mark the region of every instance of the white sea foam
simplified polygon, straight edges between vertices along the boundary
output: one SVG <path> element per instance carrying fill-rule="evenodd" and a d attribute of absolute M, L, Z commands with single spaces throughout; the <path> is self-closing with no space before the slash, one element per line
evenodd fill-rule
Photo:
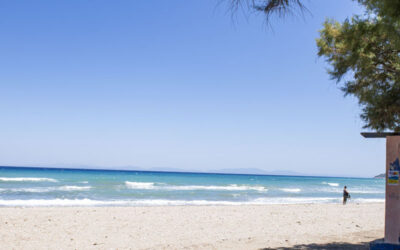
<path fill-rule="evenodd" d="M 92 200 L 88 199 L 74 199 L 76 200 L 68 199 L 53 199 L 49 200 L 43 199 L 32 199 L 28 200 L 0 200 L 0 205 L 3 206 L 88 206 L 105 205 L 105 203 L 101 201 Z"/>
<path fill-rule="evenodd" d="M 321 203 L 341 203 L 343 199 L 339 198 L 319 197 L 304 197 L 300 198 L 290 197 L 284 198 L 286 197 L 282 197 L 278 198 L 259 198 L 255 200 L 254 200 L 253 204 L 300 204 Z M 377 203 L 384 202 L 384 199 L 376 199 L 362 198 L 358 198 L 356 199 L 352 199 L 347 202 L 364 203 Z"/>
<path fill-rule="evenodd" d="M 348 189 L 348 190 L 350 193 L 351 194 L 384 194 L 385 192 L 385 190 L 384 189 L 378 190 L 380 189 L 366 188 L 356 188 L 352 189 Z M 330 193 L 338 193 L 338 194 L 343 192 L 343 190 L 339 188 L 331 188 L 325 187 L 327 188 L 321 188 L 313 189 L 311 190 L 315 192 Z"/>
<path fill-rule="evenodd" d="M 155 200 L 120 200 L 106 201 L 86 199 L 54 199 L 50 200 L 38 199 L 33 199 L 31 200 L 0 200 L 0 206 L 162 206 L 185 205 L 238 205 L 242 203 L 240 203 L 225 201 L 216 201 L 196 200 L 192 201 L 178 200 L 161 200 L 163 199 Z"/>
<path fill-rule="evenodd" d="M 43 193 L 55 191 L 83 191 L 90 190 L 91 188 L 91 186 L 66 186 L 56 187 L 52 186 L 54 187 L 44 187 L 24 188 L 14 188 L 4 189 L 6 188 L 0 189 L 0 192 L 18 192 L 37 193 Z"/>
<path fill-rule="evenodd" d="M 184 191 L 193 190 L 205 190 L 228 191 L 238 191 L 253 190 L 263 192 L 269 191 L 265 187 L 261 186 L 254 186 L 238 185 L 234 184 L 225 186 L 221 186 L 211 185 L 210 186 L 198 185 L 177 186 L 171 185 L 163 185 L 161 182 L 159 185 L 155 185 L 155 183 L 147 182 L 132 182 L 126 181 L 125 184 L 128 188 L 133 189 L 147 189 L 170 190 L 180 190 Z"/>
<path fill-rule="evenodd" d="M 356 194 L 383 194 L 386 192 L 383 190 L 374 190 L 370 189 L 372 190 L 366 189 L 355 189 L 353 190 L 349 190 L 349 191 L 352 195 L 353 193 Z"/>
<path fill-rule="evenodd" d="M 57 190 L 66 191 L 80 191 L 89 190 L 93 187 L 89 186 L 62 186 L 57 189 Z"/>
<path fill-rule="evenodd" d="M 319 197 L 290 197 L 276 197 L 272 198 L 258 198 L 253 201 L 254 204 L 299 204 L 318 203 L 334 203 L 339 202 L 342 200 L 339 198 Z"/>
<path fill-rule="evenodd" d="M 253 205 L 276 204 L 298 204 L 321 203 L 341 203 L 341 198 L 311 197 L 307 197 L 305 198 L 260 198 L 250 201 L 237 202 L 231 201 L 219 201 L 197 200 L 174 200 L 156 199 L 134 200 L 116 200 L 108 201 L 85 199 L 56 199 L 48 200 L 42 199 L 20 200 L 0 200 L 0 206 L 155 206 L 200 205 Z M 348 202 L 365 203 L 373 203 L 384 202 L 384 199 L 355 199 Z"/>
<path fill-rule="evenodd" d="M 7 177 L 0 177 L 0 181 L 7 182 L 42 182 L 57 182 L 57 180 L 50 178 L 45 178 L 27 177 L 13 177 L 15 178 Z"/>
<path fill-rule="evenodd" d="M 295 193 L 297 193 L 301 191 L 301 189 L 297 188 L 281 188 L 280 190 L 284 192 Z"/>
<path fill-rule="evenodd" d="M 234 185 L 222 186 L 217 186 L 213 185 L 209 186 L 193 185 L 185 186 L 166 186 L 165 189 L 174 190 L 208 190 L 235 191 L 240 191 L 253 190 L 263 192 L 267 191 L 269 190 L 262 186 L 254 186 L 238 185 L 232 184 Z"/>
<path fill-rule="evenodd" d="M 334 187 L 338 187 L 339 185 L 339 183 L 334 183 L 322 182 L 322 184 L 324 184 Z"/>
<path fill-rule="evenodd" d="M 331 188 L 327 187 L 324 187 L 320 188 L 313 188 L 309 189 L 309 191 L 319 193 L 342 193 L 342 190 L 338 188 Z"/>
<path fill-rule="evenodd" d="M 385 201 L 386 200 L 382 198 L 382 199 L 366 198 L 359 198 L 352 200 L 351 198 L 350 201 L 347 202 L 363 203 L 380 203 Z"/>
<path fill-rule="evenodd" d="M 155 189 L 154 183 L 150 182 L 135 182 L 125 181 L 125 184 L 128 188 L 133 189 Z"/>
<path fill-rule="evenodd" d="M 5 189 L 4 192 L 19 192 L 36 193 L 42 193 L 51 191 L 51 188 L 13 188 L 9 189 Z"/>

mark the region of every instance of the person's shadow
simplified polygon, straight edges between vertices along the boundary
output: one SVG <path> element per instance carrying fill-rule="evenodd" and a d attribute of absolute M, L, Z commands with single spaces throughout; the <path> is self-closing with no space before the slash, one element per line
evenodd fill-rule
<path fill-rule="evenodd" d="M 271 249 L 278 250 L 287 250 L 291 249 L 306 250 L 316 250 L 314 249 L 323 250 L 368 250 L 370 242 L 363 242 L 354 244 L 341 242 L 332 242 L 334 243 L 318 244 L 313 243 L 309 244 L 305 244 L 297 245 L 290 247 L 270 248 L 264 248 L 261 250 L 273 250 Z"/>

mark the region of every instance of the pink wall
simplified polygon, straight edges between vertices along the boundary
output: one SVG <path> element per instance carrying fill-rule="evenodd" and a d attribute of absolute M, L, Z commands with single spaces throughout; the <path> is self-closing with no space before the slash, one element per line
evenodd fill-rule
<path fill-rule="evenodd" d="M 385 242 L 390 243 L 399 243 L 400 229 L 400 181 L 395 177 L 398 177 L 398 166 L 400 155 L 400 136 L 388 136 L 386 143 L 386 199 L 385 203 L 386 208 L 385 217 Z"/>

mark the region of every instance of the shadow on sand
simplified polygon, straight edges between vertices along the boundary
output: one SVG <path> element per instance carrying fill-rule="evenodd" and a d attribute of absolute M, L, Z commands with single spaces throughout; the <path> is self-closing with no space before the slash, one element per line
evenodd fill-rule
<path fill-rule="evenodd" d="M 277 249 L 282 250 L 297 249 L 306 250 L 310 249 L 314 250 L 316 249 L 321 250 L 325 249 L 330 250 L 368 250 L 370 242 L 363 242 L 355 244 L 340 242 L 332 242 L 334 243 L 318 244 L 313 244 L 315 243 L 309 244 L 295 245 L 291 247 L 271 248 L 264 248 L 261 250 L 268 250 Z"/>

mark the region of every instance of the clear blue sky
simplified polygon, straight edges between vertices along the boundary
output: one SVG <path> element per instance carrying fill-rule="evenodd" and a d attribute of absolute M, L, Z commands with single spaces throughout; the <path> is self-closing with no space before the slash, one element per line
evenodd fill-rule
<path fill-rule="evenodd" d="M 162 167 L 178 168 L 191 171 L 230 168 L 257 168 L 265 170 L 289 170 L 308 174 L 350 176 L 372 176 L 385 171 L 385 142 L 381 140 L 365 140 L 360 135 L 363 124 L 359 117 L 360 110 L 355 99 L 346 98 L 326 73 L 327 64 L 317 56 L 315 41 L 325 17 L 332 17 L 341 21 L 355 13 L 360 13 L 360 7 L 350 0 L 319 1 L 305 1 L 311 13 L 303 18 L 290 17 L 283 21 L 274 21 L 271 29 L 266 26 L 262 15 L 244 17 L 240 14 L 233 20 L 224 1 L 217 0 L 139 1 L 72 0 L 59 1 L 2 1 L 0 11 L 0 165 L 125 167 L 129 166 L 145 168 Z"/>

